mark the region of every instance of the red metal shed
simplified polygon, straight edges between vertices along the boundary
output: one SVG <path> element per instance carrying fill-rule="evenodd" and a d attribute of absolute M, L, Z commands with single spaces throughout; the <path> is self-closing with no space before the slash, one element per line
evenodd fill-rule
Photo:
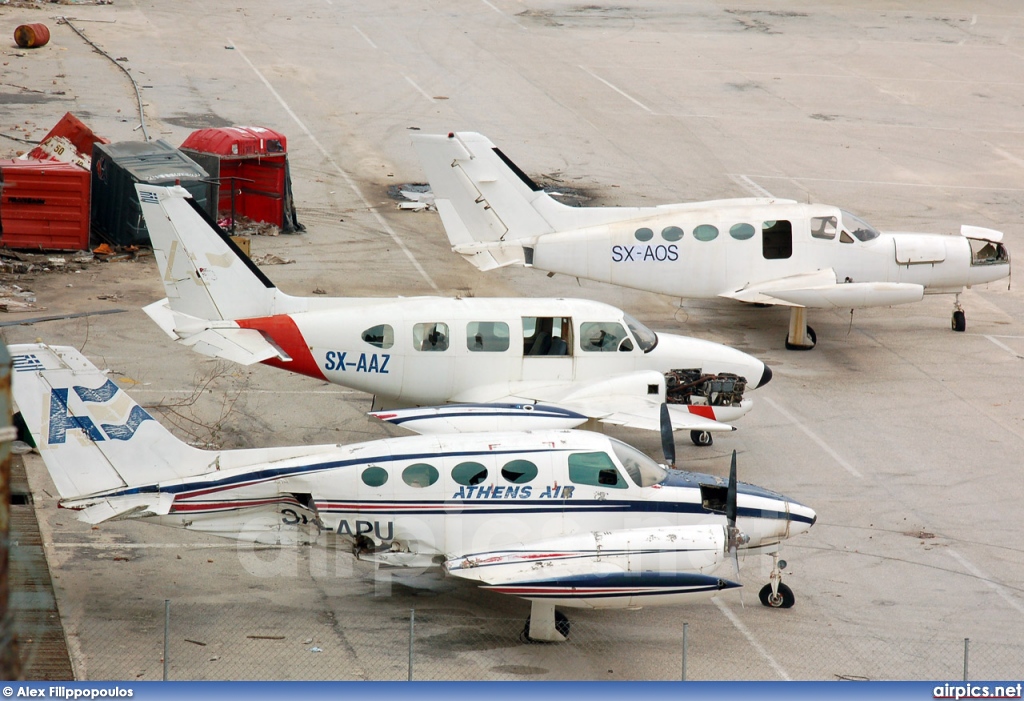
<path fill-rule="evenodd" d="M 90 172 L 74 164 L 56 161 L 10 159 L 0 161 L 0 244 L 11 248 L 45 250 L 87 250 L 89 246 L 90 220 Z"/>
<path fill-rule="evenodd" d="M 179 148 L 206 169 L 219 184 L 218 211 L 223 214 L 234 212 L 256 221 L 272 223 L 287 231 L 301 229 L 296 220 L 287 161 L 287 142 L 284 134 L 262 127 L 239 126 L 235 127 L 203 129 L 193 132 Z"/>

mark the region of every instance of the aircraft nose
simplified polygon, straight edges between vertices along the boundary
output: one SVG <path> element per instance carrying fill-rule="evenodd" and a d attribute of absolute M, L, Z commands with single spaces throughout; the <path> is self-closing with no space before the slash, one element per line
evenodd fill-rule
<path fill-rule="evenodd" d="M 765 363 L 763 373 L 758 383 L 755 388 L 759 388 L 767 384 L 773 378 L 773 373 L 770 367 Z"/>

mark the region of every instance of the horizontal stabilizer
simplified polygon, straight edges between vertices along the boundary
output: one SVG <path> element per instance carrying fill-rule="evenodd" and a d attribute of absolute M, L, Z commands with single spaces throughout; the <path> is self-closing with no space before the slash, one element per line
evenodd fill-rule
<path fill-rule="evenodd" d="M 142 310 L 153 319 L 167 335 L 181 344 L 209 357 L 219 358 L 245 365 L 251 365 L 272 358 L 276 358 L 286 362 L 291 360 L 290 356 L 258 330 L 241 328 L 234 322 L 210 322 L 173 311 L 168 304 L 168 299 L 164 299 L 146 306 Z"/>
<path fill-rule="evenodd" d="M 79 514 L 79 520 L 94 525 L 113 520 L 165 515 L 169 513 L 174 500 L 174 495 L 167 493 L 155 493 L 114 497 L 100 500 L 85 507 Z M 77 504 L 70 502 L 63 502 L 62 506 L 69 508 L 79 508 Z"/>

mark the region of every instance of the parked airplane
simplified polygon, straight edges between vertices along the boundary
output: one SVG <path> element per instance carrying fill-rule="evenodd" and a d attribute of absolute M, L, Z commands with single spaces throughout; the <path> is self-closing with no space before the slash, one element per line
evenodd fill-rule
<path fill-rule="evenodd" d="M 301 298 L 283 294 L 193 202 L 185 189 L 136 185 L 168 298 L 144 308 L 170 337 L 200 353 L 244 364 L 260 362 L 376 395 L 374 409 L 455 403 L 484 404 L 469 411 L 446 411 L 441 418 L 434 409 L 382 416 L 423 432 L 443 422 L 443 431 L 577 426 L 588 420 L 658 431 L 660 403 L 669 402 L 673 428 L 690 431 L 694 444 L 710 445 L 713 432 L 733 430 L 728 424 L 752 408 L 744 389 L 760 387 L 772 378 L 766 364 L 741 351 L 707 341 L 655 332 L 615 307 L 585 300 L 409 297 L 395 298 Z"/>
<path fill-rule="evenodd" d="M 963 332 L 967 325 L 959 297 L 964 288 L 1008 277 L 1011 263 L 1000 231 L 963 225 L 960 236 L 907 233 L 882 233 L 854 215 L 833 206 L 769 198 L 732 199 L 645 207 L 568 207 L 551 198 L 482 134 L 463 132 L 443 135 L 417 135 L 413 137 L 452 248 L 482 270 L 514 264 L 675 296 L 697 298 L 723 297 L 749 303 L 790 306 L 791 312 L 786 348 L 802 350 L 813 348 L 817 337 L 806 323 L 806 308 L 854 308 L 892 305 L 920 301 L 924 294 L 955 294 L 952 329 Z"/>
<path fill-rule="evenodd" d="M 94 524 L 116 519 L 146 518 L 155 523 L 253 542 L 286 544 L 318 542 L 350 546 L 356 558 L 396 567 L 442 566 L 447 573 L 532 602 L 530 638 L 563 641 L 569 625 L 562 615 L 556 626 L 555 607 L 626 608 L 689 602 L 741 585 L 711 573 L 738 552 L 771 554 L 775 565 L 761 595 L 764 605 L 789 608 L 795 600 L 790 588 L 781 583 L 780 542 L 809 529 L 817 521 L 815 511 L 768 489 L 735 482 L 735 457 L 730 479 L 666 469 L 630 445 L 594 432 L 562 430 L 401 437 L 349 445 L 327 445 L 212 451 L 193 448 L 175 437 L 74 348 L 31 344 L 10 346 L 14 364 L 13 393 L 20 414 L 61 495 L 61 507 L 79 510 L 82 521 Z"/>

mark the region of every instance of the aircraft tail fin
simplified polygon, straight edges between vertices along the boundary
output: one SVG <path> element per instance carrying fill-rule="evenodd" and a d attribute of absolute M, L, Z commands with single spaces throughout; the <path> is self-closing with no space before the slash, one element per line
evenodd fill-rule
<path fill-rule="evenodd" d="M 210 470 L 218 455 L 189 446 L 174 436 L 116 384 L 74 348 L 39 344 L 10 345 L 14 368 L 12 387 L 14 399 L 65 505 L 75 508 L 86 508 L 85 520 L 96 522 L 120 516 L 166 513 L 174 497 L 144 488 L 157 483 L 201 474 Z"/>
<path fill-rule="evenodd" d="M 446 135 L 415 135 L 413 141 L 435 197 L 435 203 L 453 249 L 482 270 L 514 264 L 532 265 L 532 246 L 540 236 L 620 221 L 656 211 L 652 208 L 596 207 L 571 207 L 558 202 L 533 181 L 487 138 L 478 133 L 460 132 Z"/>
<path fill-rule="evenodd" d="M 269 316 L 276 313 L 276 302 L 283 296 L 273 284 L 202 209 L 196 205 L 187 191 L 179 186 L 165 187 L 135 184 L 171 310 L 201 319 L 224 320 Z"/>

